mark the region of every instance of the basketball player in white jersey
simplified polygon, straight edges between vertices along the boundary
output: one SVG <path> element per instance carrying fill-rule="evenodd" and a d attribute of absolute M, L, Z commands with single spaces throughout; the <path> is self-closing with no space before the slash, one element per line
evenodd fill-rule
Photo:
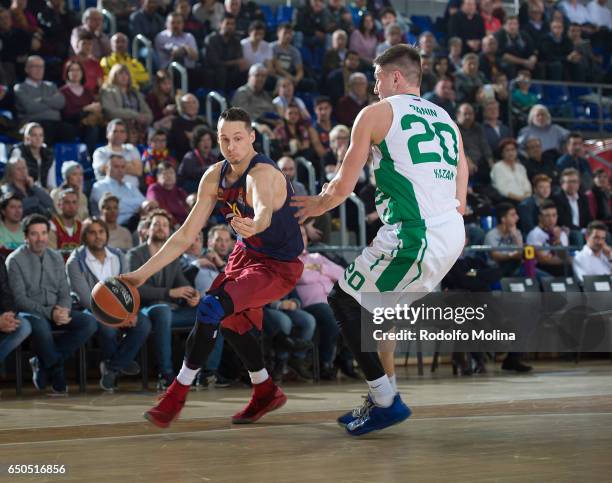
<path fill-rule="evenodd" d="M 409 304 L 433 290 L 454 264 L 463 249 L 465 237 L 463 218 L 467 191 L 468 169 L 459 130 L 446 111 L 420 97 L 421 63 L 418 51 L 404 44 L 399 44 L 387 50 L 375 59 L 375 92 L 382 100 L 363 109 L 358 116 L 353 127 L 350 146 L 334 179 L 315 197 L 294 197 L 294 205 L 299 207 L 297 214 L 301 221 L 313 216 L 318 216 L 342 203 L 352 192 L 371 150 L 376 182 L 376 207 L 383 225 L 371 245 L 364 250 L 347 269 L 328 297 L 344 336 L 364 372 L 369 388 L 369 395 L 361 408 L 341 416 L 338 420 L 351 435 L 360 435 L 396 424 L 408 418 L 411 412 L 394 389 L 376 352 L 363 352 L 361 344 L 361 306 L 371 312 L 376 308 L 376 297 L 370 294 L 386 293 L 399 302 Z"/>

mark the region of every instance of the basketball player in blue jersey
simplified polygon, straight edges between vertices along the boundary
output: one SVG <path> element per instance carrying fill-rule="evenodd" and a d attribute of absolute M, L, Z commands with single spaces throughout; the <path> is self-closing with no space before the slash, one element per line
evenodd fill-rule
<path fill-rule="evenodd" d="M 342 203 L 352 192 L 370 152 L 373 157 L 373 167 L 376 183 L 376 207 L 383 225 L 371 245 L 363 250 L 331 291 L 328 300 L 341 327 L 344 336 L 366 376 L 370 392 L 361 407 L 338 418 L 349 434 L 358 436 L 396 424 L 408 418 L 412 412 L 403 402 L 383 368 L 379 355 L 373 352 L 362 352 L 361 309 L 372 312 L 379 297 L 366 297 L 367 293 L 388 293 L 387 297 L 408 305 L 434 289 L 454 264 L 463 249 L 465 237 L 462 217 L 467 193 L 468 170 L 459 130 L 446 111 L 420 97 L 421 61 L 419 52 L 404 44 L 399 44 L 387 50 L 375 59 L 375 93 L 379 95 L 380 102 L 364 108 L 358 116 L 353 127 L 350 146 L 334 179 L 315 197 L 294 197 L 293 206 L 300 207 L 296 216 L 301 220 L 320 215 Z"/>
<path fill-rule="evenodd" d="M 297 258 L 303 250 L 303 243 L 294 208 L 289 207 L 293 192 L 290 183 L 271 159 L 256 152 L 253 147 L 255 136 L 249 115 L 243 109 L 231 108 L 221 114 L 218 124 L 218 142 L 225 160 L 210 167 L 201 179 L 195 204 L 184 224 L 168 240 L 159 251 L 137 270 L 121 277 L 138 286 L 186 251 L 206 223 L 216 204 L 237 234 L 238 240 L 223 273 L 216 278 L 207 294 L 200 301 L 194 326 L 186 342 L 186 355 L 181 369 L 177 377 L 161 397 L 157 405 L 145 413 L 145 418 L 163 429 L 179 416 L 192 382 L 214 347 L 216 336 L 220 330 L 248 369 L 254 393 L 245 408 L 233 416 L 232 422 L 238 424 L 255 422 L 265 414 L 284 405 L 287 399 L 282 390 L 275 385 L 264 367 L 264 360 L 258 340 L 250 333 L 253 327 L 262 330 L 263 306 L 286 295 L 294 288 L 303 271 L 303 263 Z"/>

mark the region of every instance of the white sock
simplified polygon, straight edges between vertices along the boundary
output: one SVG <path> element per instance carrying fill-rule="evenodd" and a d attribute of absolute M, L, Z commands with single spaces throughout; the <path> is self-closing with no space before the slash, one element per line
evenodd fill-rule
<path fill-rule="evenodd" d="M 263 369 L 256 372 L 250 372 L 249 370 L 250 381 L 251 379 L 252 384 L 260 384 L 266 381 L 269 377 L 269 375 L 265 367 Z"/>
<path fill-rule="evenodd" d="M 382 407 L 390 407 L 393 401 L 395 393 L 387 374 L 373 381 L 366 381 L 369 387 L 370 393 L 376 405 Z"/>
<path fill-rule="evenodd" d="M 394 375 L 389 377 L 389 380 L 393 389 L 395 395 L 396 394 L 398 393 L 396 378 L 396 375 L 394 373 Z"/>
<path fill-rule="evenodd" d="M 190 386 L 193 382 L 196 376 L 200 369 L 192 369 L 186 366 L 185 362 L 183 362 L 181 369 L 177 377 L 178 382 L 183 385 Z"/>

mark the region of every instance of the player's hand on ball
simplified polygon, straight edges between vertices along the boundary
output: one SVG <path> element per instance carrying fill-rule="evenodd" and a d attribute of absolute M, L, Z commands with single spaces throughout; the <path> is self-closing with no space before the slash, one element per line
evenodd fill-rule
<path fill-rule="evenodd" d="M 319 196 L 293 196 L 290 206 L 297 207 L 298 209 L 294 216 L 298 218 L 298 222 L 301 224 L 307 219 L 311 217 L 316 217 L 325 213 L 325 209 L 322 205 L 322 198 Z"/>
<path fill-rule="evenodd" d="M 140 275 L 138 270 L 132 272 L 127 272 L 129 273 L 119 275 L 118 278 L 131 284 L 135 287 L 139 287 L 146 282 L 146 278 Z"/>
<path fill-rule="evenodd" d="M 236 216 L 231 219 L 230 223 L 233 229 L 241 236 L 246 239 L 256 234 L 257 232 L 254 220 L 252 218 L 240 217 Z"/>

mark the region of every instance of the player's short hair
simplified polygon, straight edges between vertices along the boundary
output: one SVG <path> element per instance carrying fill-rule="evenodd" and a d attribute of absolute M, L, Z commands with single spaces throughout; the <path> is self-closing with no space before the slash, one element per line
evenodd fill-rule
<path fill-rule="evenodd" d="M 418 50 L 405 44 L 399 44 L 391 47 L 381 54 L 376 57 L 374 61 L 374 66 L 379 65 L 382 69 L 391 68 L 398 70 L 406 80 L 415 85 L 420 86 L 422 73 L 421 64 L 421 58 Z"/>
<path fill-rule="evenodd" d="M 252 128 L 251 123 L 251 118 L 249 114 L 245 110 L 238 107 L 232 107 L 222 112 L 219 118 L 219 123 L 222 119 L 227 122 L 243 122 L 249 132 Z"/>
<path fill-rule="evenodd" d="M 591 222 L 587 225 L 587 235 L 591 235 L 593 231 L 598 230 L 599 230 L 603 231 L 607 233 L 608 232 L 608 228 L 606 224 L 605 223 L 601 221 L 596 220 Z"/>

